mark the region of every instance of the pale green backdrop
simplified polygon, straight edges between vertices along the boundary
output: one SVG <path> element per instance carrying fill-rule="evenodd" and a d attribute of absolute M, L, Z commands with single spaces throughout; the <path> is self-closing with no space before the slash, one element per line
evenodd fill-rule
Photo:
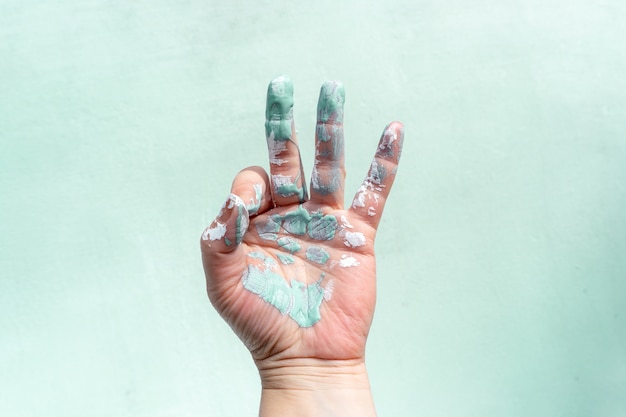
<path fill-rule="evenodd" d="M 267 164 L 263 124 L 266 86 L 271 77 L 287 72 L 296 83 L 296 116 L 306 169 L 311 169 L 316 100 L 321 83 L 334 77 L 346 86 L 347 195 L 352 195 L 362 180 L 384 124 L 397 118 L 406 124 L 405 152 L 377 240 L 379 291 L 377 311 L 368 346 L 368 362 L 375 399 L 380 416 L 471 417 L 620 417 L 626 415 L 626 3 L 621 0 L 325 1 L 68 1 L 0 0 L 0 416 L 135 417 L 256 416 L 261 387 L 248 353 L 206 300 L 198 240 L 227 195 L 232 177 L 245 165 Z"/>

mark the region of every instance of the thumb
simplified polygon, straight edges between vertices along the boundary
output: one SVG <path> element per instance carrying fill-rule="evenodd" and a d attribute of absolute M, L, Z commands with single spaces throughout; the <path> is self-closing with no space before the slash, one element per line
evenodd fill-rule
<path fill-rule="evenodd" d="M 249 226 L 249 213 L 246 205 L 240 197 L 231 193 L 221 209 L 217 217 L 211 224 L 202 234 L 201 241 L 202 252 L 205 254 L 226 253 L 231 252 L 239 246 Z"/>

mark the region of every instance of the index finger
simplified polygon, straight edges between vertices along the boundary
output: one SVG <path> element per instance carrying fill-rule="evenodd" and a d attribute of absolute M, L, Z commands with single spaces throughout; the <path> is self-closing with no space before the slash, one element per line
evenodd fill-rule
<path fill-rule="evenodd" d="M 397 168 L 401 153 L 404 137 L 404 126 L 399 122 L 391 122 L 384 130 L 368 173 L 354 197 L 350 210 L 357 215 L 364 221 L 371 224 L 375 229 L 380 221 L 385 204 L 394 181 Z"/>

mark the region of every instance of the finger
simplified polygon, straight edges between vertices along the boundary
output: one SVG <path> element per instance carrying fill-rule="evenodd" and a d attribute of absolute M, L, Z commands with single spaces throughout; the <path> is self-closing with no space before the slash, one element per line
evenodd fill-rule
<path fill-rule="evenodd" d="M 388 196 L 394 180 L 402 148 L 404 136 L 404 126 L 399 122 L 392 122 L 385 129 L 382 135 L 369 171 L 353 200 L 351 210 L 365 221 L 370 223 L 375 229 L 380 221 L 385 203 Z"/>
<path fill-rule="evenodd" d="M 249 214 L 246 205 L 242 199 L 236 195 L 231 193 L 229 197 L 222 207 L 217 217 L 203 233 L 201 237 L 201 246 L 203 255 L 212 255 L 220 253 L 228 253 L 237 249 L 242 241 L 249 225 Z"/>
<path fill-rule="evenodd" d="M 329 81 L 322 86 L 318 102 L 316 132 L 316 157 L 311 179 L 311 200 L 336 208 L 343 208 L 345 175 L 344 156 L 343 109 L 345 99 L 345 92 L 342 84 L 337 81 Z"/>
<path fill-rule="evenodd" d="M 207 293 L 213 302 L 224 292 L 224 283 L 232 287 L 240 277 L 240 270 L 245 263 L 246 253 L 242 242 L 249 225 L 249 217 L 245 202 L 240 197 L 231 193 L 221 209 L 217 217 L 203 233 L 201 237 L 201 243 L 202 259 L 206 277 Z"/>
<path fill-rule="evenodd" d="M 267 174 L 263 168 L 257 166 L 253 166 L 244 169 L 238 173 L 233 182 L 231 189 L 231 193 L 239 196 L 244 203 L 250 217 L 266 212 L 273 207 L 272 197 L 270 191 L 269 179 Z"/>
<path fill-rule="evenodd" d="M 307 198 L 307 194 L 300 154 L 293 119 L 293 82 L 285 76 L 279 76 L 271 81 L 268 87 L 267 96 L 265 129 L 270 161 L 271 187 L 270 191 L 275 204 L 279 206 L 304 202 Z"/>

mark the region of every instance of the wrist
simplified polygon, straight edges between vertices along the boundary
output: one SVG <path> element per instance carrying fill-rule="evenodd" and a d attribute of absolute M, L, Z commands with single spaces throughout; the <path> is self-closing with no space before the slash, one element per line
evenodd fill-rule
<path fill-rule="evenodd" d="M 348 360 L 327 360 L 304 358 L 303 359 L 283 360 L 271 362 L 263 361 L 256 361 L 262 384 L 262 392 L 260 416 L 265 417 L 296 416 L 300 417 L 317 416 L 325 417 L 355 415 L 365 417 L 376 416 L 365 364 L 362 359 Z"/>

